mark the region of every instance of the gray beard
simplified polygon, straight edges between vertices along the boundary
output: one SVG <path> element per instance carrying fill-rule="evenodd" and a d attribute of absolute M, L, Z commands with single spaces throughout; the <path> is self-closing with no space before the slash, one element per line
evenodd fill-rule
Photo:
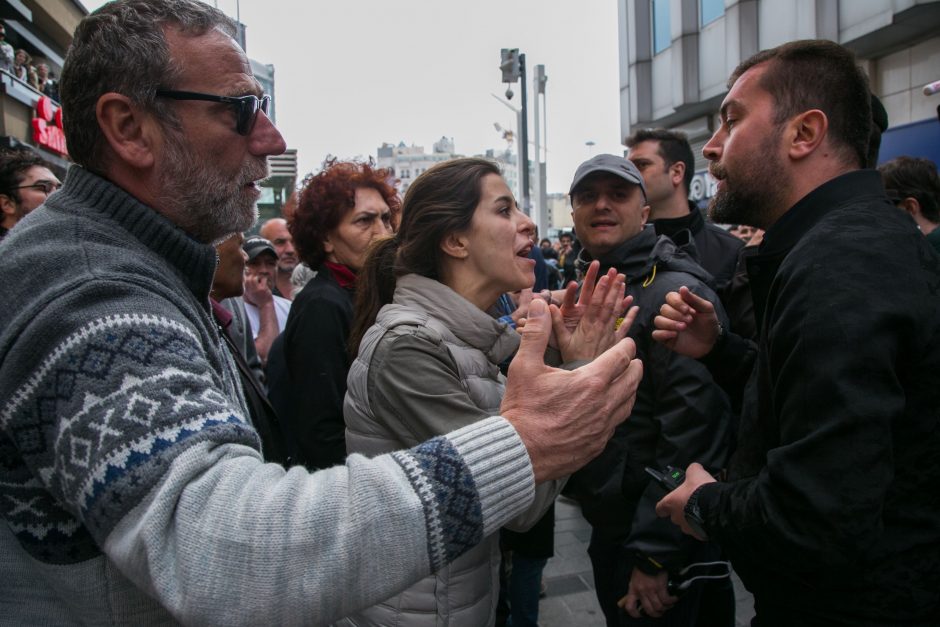
<path fill-rule="evenodd" d="M 243 187 L 246 181 L 259 179 L 267 176 L 267 160 L 246 162 L 235 177 L 228 178 L 221 175 L 193 153 L 191 146 L 171 131 L 166 134 L 166 151 L 162 160 L 161 188 L 160 193 L 161 205 L 172 213 L 171 219 L 197 241 L 215 245 L 236 232 L 243 232 L 251 228 L 258 219 L 258 210 L 255 201 L 247 195 Z"/>

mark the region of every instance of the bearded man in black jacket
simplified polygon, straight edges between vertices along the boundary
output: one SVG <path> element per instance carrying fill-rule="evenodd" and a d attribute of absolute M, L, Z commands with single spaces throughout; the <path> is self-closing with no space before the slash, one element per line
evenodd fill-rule
<path fill-rule="evenodd" d="M 688 468 L 685 482 L 660 502 L 656 509 L 691 535 L 712 538 L 725 549 L 746 586 L 755 595 L 756 625 L 919 626 L 940 625 L 940 311 L 940 260 L 907 215 L 893 209 L 876 171 L 863 169 L 868 151 L 871 117 L 868 80 L 850 51 L 829 41 L 800 41 L 756 54 L 734 70 L 720 111 L 722 124 L 703 150 L 719 183 L 711 209 L 716 220 L 751 224 L 767 230 L 759 251 L 747 262 L 758 330 L 757 344 L 723 331 L 709 303 L 682 289 L 668 295 L 653 336 L 684 355 L 700 357 L 727 386 L 745 392 L 737 450 L 730 465 L 728 481 L 717 482 L 697 464 Z"/>

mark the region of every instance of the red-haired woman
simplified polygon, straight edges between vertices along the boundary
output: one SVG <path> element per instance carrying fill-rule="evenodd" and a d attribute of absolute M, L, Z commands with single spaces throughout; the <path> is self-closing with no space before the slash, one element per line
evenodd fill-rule
<path fill-rule="evenodd" d="M 353 315 L 353 301 L 357 274 L 365 259 L 366 251 L 373 240 L 390 235 L 400 207 L 400 201 L 389 171 L 365 163 L 327 159 L 321 172 L 307 178 L 300 193 L 296 209 L 290 219 L 289 228 L 299 255 L 317 274 L 294 299 L 281 343 L 283 358 L 270 372 L 271 396 L 298 448 L 299 461 L 311 469 L 326 468 L 343 462 L 346 455 L 343 414 L 343 403 L 350 360 L 346 346 Z"/>

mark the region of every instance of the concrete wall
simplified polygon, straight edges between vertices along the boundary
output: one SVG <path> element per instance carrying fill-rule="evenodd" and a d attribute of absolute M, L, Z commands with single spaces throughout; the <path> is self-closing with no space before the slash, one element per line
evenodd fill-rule
<path fill-rule="evenodd" d="M 698 25 L 698 0 L 672 0 L 670 7 L 672 46 L 653 56 L 648 0 L 619 0 L 621 50 L 621 141 L 636 128 L 659 126 L 676 128 L 691 124 L 697 130 L 704 118 L 706 131 L 714 127 L 714 115 L 726 90 L 726 79 L 737 64 L 755 52 L 795 39 L 820 38 L 836 40 L 855 50 L 872 79 L 872 90 L 883 99 L 892 126 L 933 117 L 940 96 L 923 96 L 921 89 L 926 83 L 940 79 L 940 0 L 725 0 L 725 14 L 703 27 Z"/>

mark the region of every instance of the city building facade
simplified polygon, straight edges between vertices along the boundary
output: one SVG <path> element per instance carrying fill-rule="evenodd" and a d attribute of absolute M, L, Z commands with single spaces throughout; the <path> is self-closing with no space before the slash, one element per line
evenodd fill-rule
<path fill-rule="evenodd" d="M 940 79 L 940 0 L 669 0 L 619 0 L 621 140 L 640 128 L 663 127 L 686 131 L 696 154 L 696 176 L 690 196 L 698 202 L 712 195 L 715 184 L 706 173 L 701 149 L 718 125 L 718 108 L 727 91 L 726 80 L 737 64 L 757 52 L 795 39 L 830 39 L 853 49 L 870 76 L 872 89 L 887 109 L 890 127 L 882 139 L 881 162 L 902 154 L 926 157 L 940 163 L 940 123 L 937 118 L 940 95 L 924 95 L 924 86 Z"/>

